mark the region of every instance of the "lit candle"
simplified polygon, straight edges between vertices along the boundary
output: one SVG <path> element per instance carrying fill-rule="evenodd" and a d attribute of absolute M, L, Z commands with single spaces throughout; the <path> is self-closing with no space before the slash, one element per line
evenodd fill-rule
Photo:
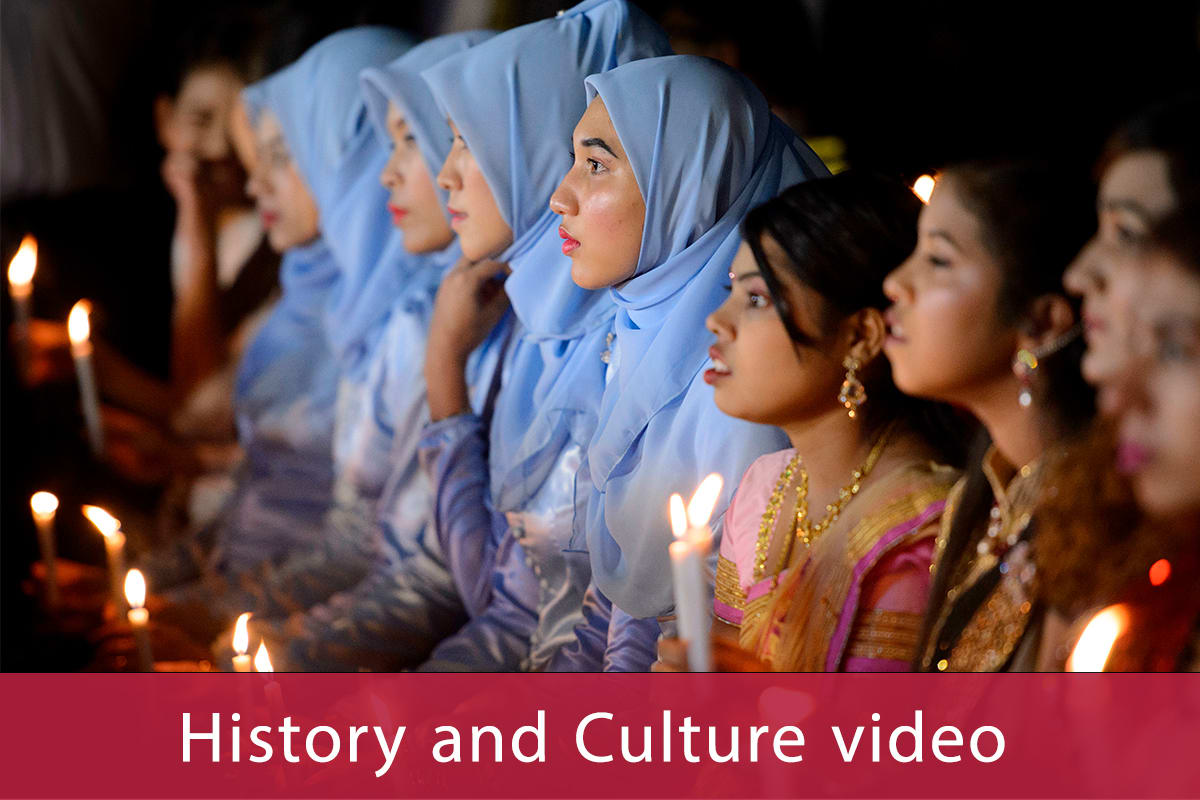
<path fill-rule="evenodd" d="M 103 454 L 104 442 L 96 380 L 92 360 L 93 347 L 90 341 L 90 325 L 89 316 L 92 305 L 86 300 L 80 300 L 71 309 L 68 319 L 68 331 L 79 387 L 82 408 L 87 428 L 89 442 L 94 455 L 99 457 Z"/>
<path fill-rule="evenodd" d="M 233 660 L 234 672 L 251 672 L 251 657 L 248 653 L 249 644 L 248 621 L 252 612 L 245 612 L 237 617 L 232 642 L 235 653 Z M 265 647 L 259 647 L 265 659 L 266 666 L 270 667 L 269 657 L 266 652 Z"/>
<path fill-rule="evenodd" d="M 912 186 L 912 190 L 924 205 L 928 203 L 936 184 L 935 178 L 927 174 L 918 177 Z"/>
<path fill-rule="evenodd" d="M 120 528 L 120 522 L 105 510 L 97 506 L 87 505 L 82 507 L 84 514 L 104 537 L 110 581 L 112 599 L 117 613 L 124 609 L 125 597 L 123 590 L 123 583 L 125 572 L 125 562 L 124 553 L 125 537 Z"/>
<path fill-rule="evenodd" d="M 130 608 L 127 615 L 137 646 L 139 672 L 154 672 L 154 664 L 148 626 L 148 610 L 144 607 L 147 590 L 145 579 L 141 571 L 135 568 L 128 571 L 124 583 L 125 596 Z"/>
<path fill-rule="evenodd" d="M 685 511 L 681 495 L 673 494 L 670 499 L 670 517 L 675 540 L 670 545 L 678 636 L 688 642 L 688 666 L 691 671 L 703 672 L 711 670 L 711 603 L 706 575 L 706 561 L 712 546 L 712 533 L 708 524 L 723 485 L 721 476 L 714 473 L 704 479 L 693 495 Z"/>
<path fill-rule="evenodd" d="M 283 698 L 280 685 L 277 681 L 272 679 L 264 685 L 264 694 L 268 707 L 271 717 L 283 718 Z M 273 673 L 274 671 L 265 642 L 261 642 L 254 658 L 254 667 L 257 672 L 268 673 Z"/>
<path fill-rule="evenodd" d="M 59 601 L 55 549 L 55 517 L 59 502 L 54 494 L 40 490 L 31 497 L 31 507 L 37 530 L 40 552 L 45 570 L 46 602 L 48 607 L 53 608 L 57 606 Z"/>
<path fill-rule="evenodd" d="M 31 315 L 32 280 L 37 267 L 37 241 L 32 235 L 27 234 L 22 240 L 18 250 L 12 259 L 7 273 L 13 305 L 14 319 L 13 324 L 17 347 L 17 357 L 23 370 L 29 363 L 29 330 Z"/>
<path fill-rule="evenodd" d="M 1106 608 L 1094 615 L 1082 631 L 1065 666 L 1066 672 L 1100 672 L 1104 670 L 1116 641 L 1124 632 L 1128 624 L 1128 613 L 1124 605 L 1118 604 Z"/>

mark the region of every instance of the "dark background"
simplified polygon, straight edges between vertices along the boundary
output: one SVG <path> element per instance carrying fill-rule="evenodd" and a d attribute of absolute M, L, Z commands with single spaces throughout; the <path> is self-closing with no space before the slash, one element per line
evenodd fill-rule
<path fill-rule="evenodd" d="M 1197 2 L 1080 3 L 1070 2 L 868 2 L 864 0 L 645 0 L 641 5 L 668 29 L 677 50 L 718 57 L 750 74 L 783 117 L 807 137 L 837 137 L 847 164 L 913 177 L 947 163 L 968 158 L 1032 155 L 1091 165 L 1115 123 L 1154 100 L 1197 87 L 1200 16 Z M 396 25 L 426 36 L 442 32 L 465 17 L 499 29 L 553 15 L 567 0 L 463 0 L 455 2 L 382 0 L 187 3 L 169 0 L 62 0 L 59 9 L 88 9 L 81 25 L 99 58 L 88 71 L 103 127 L 81 135 L 93 149 L 78 174 L 56 186 L 17 186 L 1 172 L 0 265 L 6 267 L 22 235 L 33 231 L 40 245 L 34 309 L 36 316 L 63 319 L 73 301 L 85 295 L 95 301 L 94 329 L 142 366 L 161 375 L 166 367 L 170 305 L 168 253 L 174 211 L 157 173 L 162 154 L 154 138 L 151 108 L 155 93 L 171 90 L 182 54 L 197 32 L 249 20 L 271 32 L 261 68 L 279 68 L 333 29 L 369 22 Z M 119 483 L 85 453 L 74 383 L 27 392 L 18 385 L 5 346 L 0 418 L 0 669 L 76 669 L 88 659 L 84 644 L 38 635 L 35 608 L 19 589 L 37 549 L 27 498 L 39 488 L 57 492 L 63 504 L 59 517 L 60 554 L 101 564 L 102 544 L 73 510 L 80 504 L 124 502 L 154 508 L 156 493 Z M 10 134 L 22 113 L 19 99 L 29 100 L 52 75 L 23 75 L 20 54 L 73 45 L 67 33 L 31 27 L 43 0 L 4 0 L 0 13 L 5 65 L 2 102 L 5 157 L 32 158 Z M 6 331 L 12 308 L 5 296 L 0 313 Z"/>

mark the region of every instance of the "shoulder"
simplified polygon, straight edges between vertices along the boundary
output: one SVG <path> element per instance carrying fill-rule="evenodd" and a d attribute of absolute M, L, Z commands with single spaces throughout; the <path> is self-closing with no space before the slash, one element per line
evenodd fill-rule
<path fill-rule="evenodd" d="M 790 448 L 760 456 L 745 470 L 724 518 L 722 546 L 722 554 L 730 561 L 737 565 L 741 583 L 745 586 L 752 584 L 753 558 L 761 520 L 778 479 L 795 452 Z"/>

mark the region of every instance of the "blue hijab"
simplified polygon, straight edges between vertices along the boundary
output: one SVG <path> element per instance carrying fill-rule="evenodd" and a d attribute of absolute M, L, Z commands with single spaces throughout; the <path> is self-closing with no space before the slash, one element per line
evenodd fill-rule
<path fill-rule="evenodd" d="M 317 205 L 321 232 L 342 272 L 326 306 L 327 333 L 336 358 L 346 366 L 354 366 L 371 349 L 367 337 L 381 331 L 380 321 L 404 289 L 440 278 L 440 269 L 430 270 L 429 259 L 408 257 L 386 210 L 387 193 L 378 180 L 389 153 L 371 124 L 358 81 L 361 70 L 391 62 L 409 49 L 412 41 L 401 32 L 381 27 L 360 27 L 337 32 L 321 40 L 290 66 L 245 89 L 243 95 L 253 120 L 263 108 L 271 110 L 278 119 L 291 154 Z"/>
<path fill-rule="evenodd" d="M 640 253 L 634 276 L 610 291 L 618 307 L 614 326 L 619 365 L 601 403 L 599 426 L 587 450 L 595 493 L 588 514 L 587 540 L 596 584 L 618 607 L 637 618 L 663 614 L 672 606 L 666 504 L 672 491 L 688 496 L 704 475 L 715 470 L 725 477 L 725 490 L 716 512 L 721 515 L 741 475 L 754 458 L 788 444 L 780 431 L 723 416 L 712 402 L 711 390 L 697 379 L 708 358 L 704 318 L 725 299 L 730 264 L 740 245 L 739 225 L 747 212 L 796 182 L 828 173 L 817 157 L 770 110 L 761 93 L 743 76 L 718 62 L 694 56 L 673 56 L 637 62 L 587 79 L 589 98 L 601 96 L 632 166 L 647 208 Z"/>
<path fill-rule="evenodd" d="M 322 312 L 338 277 L 337 265 L 322 239 L 311 244 L 290 249 L 284 254 L 280 270 L 281 296 L 245 351 L 238 366 L 234 394 L 239 438 L 244 446 L 259 438 L 273 440 L 295 449 L 322 453 L 328 461 L 334 412 L 338 371 L 326 338 Z"/>
<path fill-rule="evenodd" d="M 585 77 L 629 62 L 671 52 L 664 32 L 641 11 L 623 0 L 587 0 L 551 19 L 516 28 L 422 73 L 443 110 L 456 124 L 492 190 L 502 216 L 513 231 L 514 243 L 500 256 L 513 270 L 504 285 L 522 329 L 513 345 L 491 426 L 490 466 L 493 505 L 500 511 L 517 510 L 541 486 L 569 437 L 583 445 L 595 423 L 595 406 L 603 388 L 603 366 L 592 340 L 606 332 L 615 309 L 605 293 L 582 290 L 574 284 L 556 232 L 559 217 L 548 209 L 549 198 L 571 165 L 568 148 L 573 129 L 586 108 Z"/>

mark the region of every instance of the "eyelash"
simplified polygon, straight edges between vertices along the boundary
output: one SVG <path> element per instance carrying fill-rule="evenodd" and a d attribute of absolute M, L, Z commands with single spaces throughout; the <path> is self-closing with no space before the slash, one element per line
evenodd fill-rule
<path fill-rule="evenodd" d="M 948 267 L 950 262 L 943 258 L 931 255 L 928 258 L 929 262 L 932 266 L 941 268 Z"/>

